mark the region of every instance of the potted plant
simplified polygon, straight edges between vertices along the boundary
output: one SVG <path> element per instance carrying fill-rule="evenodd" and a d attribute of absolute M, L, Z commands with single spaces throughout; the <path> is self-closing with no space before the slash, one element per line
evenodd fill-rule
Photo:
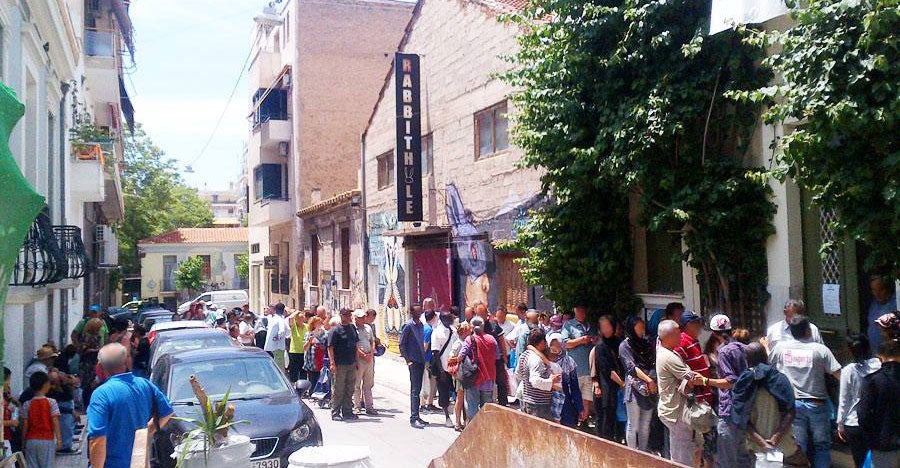
<path fill-rule="evenodd" d="M 212 402 L 196 377 L 191 374 L 190 379 L 192 389 L 198 400 L 200 410 L 197 418 L 176 418 L 182 421 L 193 423 L 195 427 L 184 434 L 180 444 L 176 447 L 173 456 L 177 458 L 176 467 L 181 468 L 199 468 L 231 466 L 249 466 L 249 459 L 254 449 L 254 445 L 250 443 L 249 437 L 236 434 L 229 434 L 230 427 L 247 421 L 234 421 L 234 405 L 228 405 L 229 389 L 218 403 Z"/>

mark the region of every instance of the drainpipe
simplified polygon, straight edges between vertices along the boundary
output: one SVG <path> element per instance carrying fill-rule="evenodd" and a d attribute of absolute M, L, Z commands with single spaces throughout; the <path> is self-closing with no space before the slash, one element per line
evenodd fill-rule
<path fill-rule="evenodd" d="M 369 307 L 373 306 L 369 295 L 369 285 L 368 270 L 369 260 L 368 241 L 366 191 L 366 168 L 365 163 L 366 141 L 366 136 L 364 132 L 360 138 L 360 203 L 360 207 L 362 214 L 361 235 L 359 236 L 361 245 L 361 249 L 363 260 L 363 267 L 362 271 L 363 277 L 363 285 Z"/>
<path fill-rule="evenodd" d="M 61 82 L 60 87 L 62 95 L 59 104 L 58 118 L 59 136 L 59 144 L 58 148 L 59 160 L 59 196 L 60 224 L 65 225 L 67 220 L 66 213 L 66 178 L 65 167 L 67 158 L 66 137 L 66 101 L 67 95 L 70 89 L 70 84 L 65 82 Z M 69 303 L 69 292 L 66 290 L 61 290 L 61 314 L 60 318 L 59 343 L 67 343 Z"/>

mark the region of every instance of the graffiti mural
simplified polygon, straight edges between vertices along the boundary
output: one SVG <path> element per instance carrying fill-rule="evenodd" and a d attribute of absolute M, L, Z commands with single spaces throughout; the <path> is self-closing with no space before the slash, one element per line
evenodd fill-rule
<path fill-rule="evenodd" d="M 452 230 L 453 245 L 456 252 L 456 257 L 462 270 L 464 278 L 464 301 L 466 305 L 471 305 L 477 302 L 490 303 L 489 298 L 491 283 L 488 273 L 488 249 L 486 237 L 483 232 L 477 229 L 471 212 L 466 210 L 460 196 L 458 188 L 451 182 L 447 187 L 446 215 Z"/>
<path fill-rule="evenodd" d="M 383 231 L 397 228 L 397 215 L 381 212 L 369 216 L 369 253 L 370 263 L 377 266 L 377 275 L 375 297 L 377 301 L 376 309 L 383 313 L 384 321 L 384 331 L 389 334 L 398 332 L 405 320 L 404 296 L 405 290 L 405 271 L 402 259 L 402 241 L 396 236 L 382 236 Z"/>

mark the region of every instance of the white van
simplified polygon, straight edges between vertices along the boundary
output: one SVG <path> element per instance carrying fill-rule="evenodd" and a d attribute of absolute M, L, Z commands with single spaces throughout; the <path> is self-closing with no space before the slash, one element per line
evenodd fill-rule
<path fill-rule="evenodd" d="M 204 293 L 192 300 L 184 303 L 179 306 L 177 310 L 180 315 L 188 310 L 192 302 L 202 301 L 208 304 L 216 304 L 218 308 L 223 309 L 230 310 L 236 307 L 241 307 L 249 302 L 249 297 L 247 291 L 243 290 L 218 290 Z"/>

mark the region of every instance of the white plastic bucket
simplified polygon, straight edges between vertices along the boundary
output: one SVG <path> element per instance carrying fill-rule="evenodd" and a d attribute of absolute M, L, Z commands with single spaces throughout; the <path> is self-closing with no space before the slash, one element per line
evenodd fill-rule
<path fill-rule="evenodd" d="M 186 456 L 183 464 L 183 468 L 202 468 L 213 467 L 217 468 L 228 467 L 244 467 L 249 466 L 250 457 L 255 448 L 248 436 L 240 435 L 232 435 L 228 437 L 226 445 L 210 450 L 208 459 L 204 460 L 203 446 L 202 442 L 194 442 L 192 448 Z M 173 457 L 177 460 L 181 453 L 184 445 L 180 444 L 174 450 Z"/>
<path fill-rule="evenodd" d="M 289 468 L 375 468 L 374 464 L 370 458 L 371 454 L 370 447 L 364 446 L 327 445 L 328 446 L 305 447 L 293 453 L 289 458 Z"/>

